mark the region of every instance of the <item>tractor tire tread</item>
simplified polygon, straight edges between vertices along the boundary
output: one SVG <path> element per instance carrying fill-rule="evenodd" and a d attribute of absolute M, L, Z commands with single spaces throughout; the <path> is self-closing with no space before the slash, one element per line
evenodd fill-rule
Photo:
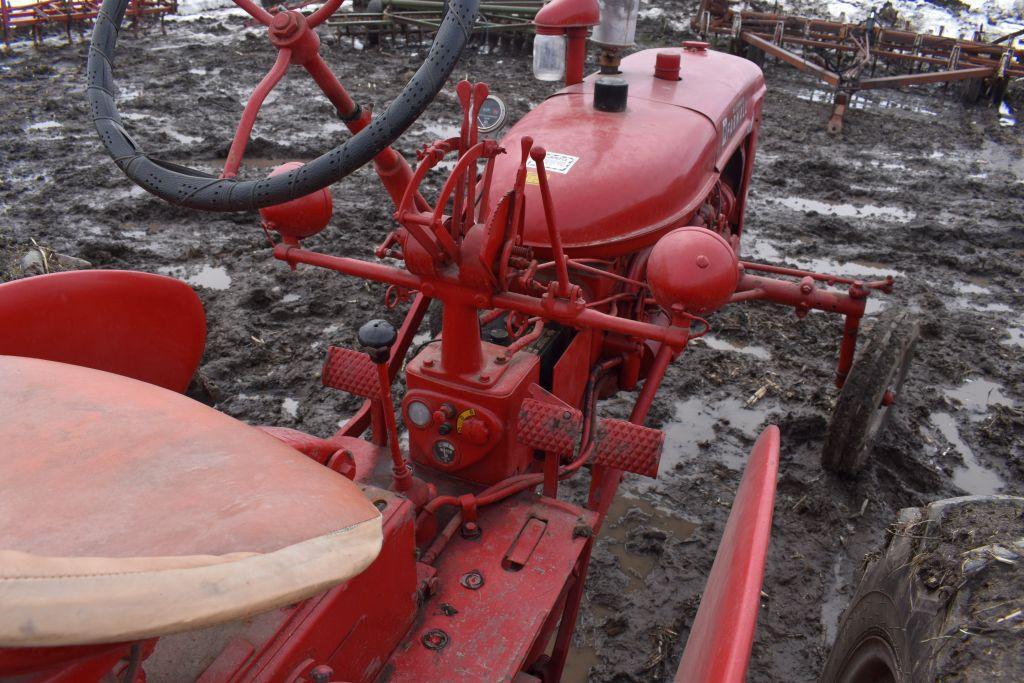
<path fill-rule="evenodd" d="M 894 373 L 909 362 L 919 334 L 919 325 L 909 312 L 891 308 L 880 315 L 848 375 L 835 405 L 821 456 L 822 466 L 830 471 L 849 476 L 857 474 L 865 465 L 872 446 L 871 422 Z M 881 434 L 891 410 L 885 415 L 874 435 Z"/>
<path fill-rule="evenodd" d="M 934 502 L 923 508 L 902 509 L 882 552 L 867 557 L 860 583 L 841 619 L 836 639 L 820 680 L 824 683 L 851 683 L 865 678 L 854 675 L 865 651 L 885 652 L 895 682 L 982 680 L 989 681 L 1018 681 L 1024 679 L 1024 648 L 1019 647 L 1022 623 L 999 625 L 998 619 L 1019 609 L 1024 576 L 1024 498 L 1009 496 L 969 496 Z M 1007 548 L 1017 561 L 998 560 L 984 552 L 989 546 Z M 992 612 L 992 607 L 1008 597 L 1010 601 Z"/>

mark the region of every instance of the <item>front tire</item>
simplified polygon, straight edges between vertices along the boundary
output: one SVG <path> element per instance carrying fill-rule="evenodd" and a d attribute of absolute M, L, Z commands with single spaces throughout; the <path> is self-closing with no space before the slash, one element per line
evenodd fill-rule
<path fill-rule="evenodd" d="M 823 683 L 913 682 L 924 681 L 1024 681 L 1024 648 L 1020 647 L 1024 621 L 1020 616 L 1024 578 L 1024 498 L 1005 496 L 972 496 L 935 502 L 926 507 L 902 509 L 883 552 L 868 559 L 861 583 L 847 608 L 821 679 Z"/>
<path fill-rule="evenodd" d="M 821 461 L 824 468 L 846 476 L 853 476 L 862 470 L 877 438 L 885 429 L 908 373 L 919 334 L 919 324 L 908 312 L 890 309 L 879 316 L 859 356 L 853 365 L 837 399 L 822 452 Z"/>

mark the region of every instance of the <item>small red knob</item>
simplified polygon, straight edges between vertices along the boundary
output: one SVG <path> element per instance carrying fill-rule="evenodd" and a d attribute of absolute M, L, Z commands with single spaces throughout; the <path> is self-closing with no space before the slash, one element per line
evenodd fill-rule
<path fill-rule="evenodd" d="M 481 420 L 474 418 L 470 418 L 463 423 L 461 433 L 462 437 L 467 441 L 475 445 L 482 445 L 489 439 L 489 431 L 485 423 Z"/>
<path fill-rule="evenodd" d="M 681 61 L 679 52 L 669 52 L 659 52 L 656 56 L 655 71 L 654 76 L 659 79 L 676 81 L 680 80 L 680 65 Z"/>

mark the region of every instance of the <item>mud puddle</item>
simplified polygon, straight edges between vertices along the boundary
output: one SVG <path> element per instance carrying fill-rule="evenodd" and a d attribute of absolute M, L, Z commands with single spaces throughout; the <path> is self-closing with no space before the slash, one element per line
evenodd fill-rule
<path fill-rule="evenodd" d="M 654 571 L 665 559 L 659 548 L 667 544 L 687 543 L 700 524 L 679 517 L 641 497 L 628 493 L 622 493 L 612 502 L 601 535 L 600 547 L 626 579 L 621 591 L 625 596 L 649 589 L 648 581 Z M 591 679 L 591 674 L 601 667 L 601 658 L 596 647 L 573 641 L 562 678 L 565 683 L 585 683 Z M 614 610 L 596 604 L 591 611 L 591 618 L 602 622 L 606 633 L 614 636 L 618 626 Z"/>
<path fill-rule="evenodd" d="M 233 281 L 226 268 L 205 264 L 199 267 L 170 266 L 157 268 L 157 272 L 184 280 L 195 287 L 216 290 L 227 290 Z"/>
<path fill-rule="evenodd" d="M 712 349 L 719 351 L 725 351 L 748 355 L 761 360 L 768 360 L 772 357 L 770 350 L 764 346 L 756 344 L 740 342 L 733 342 L 711 334 L 708 334 L 691 343 L 698 344 L 702 343 Z"/>
<path fill-rule="evenodd" d="M 974 450 L 967 442 L 962 431 L 963 422 L 947 411 L 936 411 L 929 414 L 929 421 L 948 444 L 962 459 L 962 463 L 953 468 L 952 477 L 954 484 L 971 495 L 988 495 L 1001 492 L 1007 483 L 1000 473 L 983 463 Z M 956 405 L 960 406 L 968 421 L 976 423 L 985 419 L 993 406 L 1016 407 L 1017 401 L 1005 395 L 1003 385 L 983 377 L 969 378 L 960 386 L 944 390 L 944 395 Z"/>
<path fill-rule="evenodd" d="M 675 403 L 673 419 L 662 427 L 667 437 L 659 469 L 659 476 L 663 476 L 683 463 L 710 457 L 735 470 L 741 470 L 745 467 L 747 454 L 743 451 L 718 449 L 716 454 L 709 456 L 708 449 L 711 442 L 726 439 L 741 442 L 754 439 L 764 424 L 770 411 L 771 402 L 761 402 L 749 408 L 744 401 L 729 397 L 710 401 L 705 397 L 692 397 Z"/>
<path fill-rule="evenodd" d="M 860 205 L 851 203 L 827 202 L 801 197 L 790 196 L 769 200 L 790 209 L 810 214 L 813 213 L 858 219 L 884 218 L 897 223 L 906 223 L 915 217 L 915 213 L 898 207 L 867 204 Z"/>

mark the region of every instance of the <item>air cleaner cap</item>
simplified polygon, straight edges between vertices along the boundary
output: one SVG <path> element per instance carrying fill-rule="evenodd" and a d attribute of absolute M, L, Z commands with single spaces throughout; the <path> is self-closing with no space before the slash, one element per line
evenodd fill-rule
<path fill-rule="evenodd" d="M 601 76 L 596 79 L 594 94 L 594 108 L 600 111 L 609 112 L 623 112 L 626 108 L 628 93 L 628 83 L 622 78 L 611 76 Z"/>

